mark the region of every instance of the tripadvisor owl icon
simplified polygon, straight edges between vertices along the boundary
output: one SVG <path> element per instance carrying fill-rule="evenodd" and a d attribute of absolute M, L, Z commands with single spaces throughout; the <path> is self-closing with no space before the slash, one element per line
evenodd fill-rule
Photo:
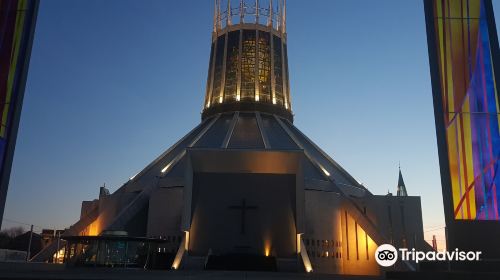
<path fill-rule="evenodd" d="M 397 249 L 393 246 L 389 244 L 384 244 L 379 246 L 375 252 L 375 259 L 378 264 L 385 267 L 391 266 L 395 264 L 398 258 L 398 254 Z"/>

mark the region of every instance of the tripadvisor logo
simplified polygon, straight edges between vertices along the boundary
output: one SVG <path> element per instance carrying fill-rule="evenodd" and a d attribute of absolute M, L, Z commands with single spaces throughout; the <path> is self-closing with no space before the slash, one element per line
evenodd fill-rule
<path fill-rule="evenodd" d="M 395 247 L 389 244 L 383 244 L 378 247 L 375 252 L 375 259 L 378 264 L 385 267 L 391 266 L 395 264 L 398 258 L 398 253 Z"/>
<path fill-rule="evenodd" d="M 458 248 L 453 251 L 430 251 L 426 252 L 422 251 L 418 251 L 414 249 L 400 248 L 399 251 L 393 246 L 389 244 L 384 244 L 379 246 L 375 252 L 375 260 L 380 265 L 386 267 L 394 265 L 398 259 L 398 254 L 402 261 L 412 261 L 417 263 L 420 261 L 479 261 L 482 253 L 481 251 L 460 251 Z"/>

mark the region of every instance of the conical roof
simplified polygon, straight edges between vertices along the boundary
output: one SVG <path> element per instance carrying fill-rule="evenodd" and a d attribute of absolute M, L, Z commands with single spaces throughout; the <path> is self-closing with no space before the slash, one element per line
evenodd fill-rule
<path fill-rule="evenodd" d="M 228 150 L 235 149 L 258 150 L 303 150 L 307 160 L 303 164 L 305 183 L 305 188 L 320 188 L 320 190 L 341 192 L 351 196 L 361 197 L 371 193 L 365 187 L 360 184 L 346 171 L 307 137 L 287 119 L 275 115 L 258 112 L 242 112 L 238 111 L 220 114 L 205 120 L 177 143 L 156 159 L 130 181 L 126 184 L 128 192 L 134 189 L 139 191 L 146 185 L 150 184 L 151 179 L 160 177 L 160 185 L 164 181 L 181 180 L 184 175 L 186 149 L 215 149 Z"/>

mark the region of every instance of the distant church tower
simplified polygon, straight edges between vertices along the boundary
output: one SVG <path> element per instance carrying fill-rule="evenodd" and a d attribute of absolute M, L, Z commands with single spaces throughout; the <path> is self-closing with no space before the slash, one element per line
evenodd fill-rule
<path fill-rule="evenodd" d="M 150 251 L 165 253 L 164 265 L 176 269 L 269 270 L 348 274 L 379 275 L 381 271 L 374 257 L 377 245 L 392 242 L 396 246 L 410 246 L 421 249 L 424 243 L 419 197 L 378 196 L 371 193 L 293 124 L 288 65 L 285 1 L 259 0 L 224 1 L 216 0 L 207 83 L 200 124 L 194 128 L 136 175 L 110 195 L 102 195 L 96 200 L 83 202 L 80 220 L 64 232 L 63 238 L 70 240 L 72 235 L 82 239 L 98 238 L 109 232 L 126 232 L 129 237 L 161 237 L 168 241 Z M 57 249 L 57 244 L 50 244 L 32 260 L 42 261 L 52 256 Z M 88 248 L 85 258 L 92 261 L 94 250 Z M 108 255 L 104 252 L 98 256 L 105 259 Z"/>
<path fill-rule="evenodd" d="M 401 169 L 399 166 L 399 175 L 397 189 L 397 196 L 408 196 L 405 185 L 402 174 Z"/>

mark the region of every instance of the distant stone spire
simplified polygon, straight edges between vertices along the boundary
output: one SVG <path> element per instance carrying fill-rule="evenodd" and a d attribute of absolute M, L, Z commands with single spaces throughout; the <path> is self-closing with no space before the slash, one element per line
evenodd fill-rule
<path fill-rule="evenodd" d="M 110 195 L 110 193 L 108 189 L 106 187 L 105 182 L 104 184 L 101 188 L 100 186 L 99 194 L 99 198 L 101 198 L 101 197 Z"/>
<path fill-rule="evenodd" d="M 397 189 L 397 196 L 408 196 L 405 185 L 401 171 L 400 166 L 399 167 L 399 175 Z"/>

